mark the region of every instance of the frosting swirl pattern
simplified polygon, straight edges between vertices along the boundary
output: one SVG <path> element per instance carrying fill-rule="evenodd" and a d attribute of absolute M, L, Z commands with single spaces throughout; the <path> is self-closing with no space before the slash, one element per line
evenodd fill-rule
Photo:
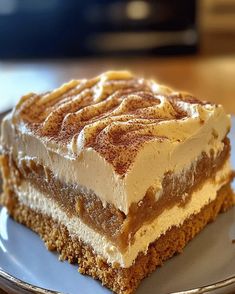
<path fill-rule="evenodd" d="M 139 149 L 149 141 L 163 141 L 168 140 L 181 143 L 187 136 L 187 120 L 204 122 L 216 106 L 196 99 L 188 94 L 176 92 L 153 81 L 133 77 L 131 73 L 126 71 L 120 72 L 107 72 L 93 79 L 73 80 L 53 91 L 40 95 L 32 93 L 22 97 L 15 109 L 13 115 L 13 124 L 23 126 L 29 132 L 43 140 L 49 148 L 53 148 L 65 156 L 75 160 L 85 148 L 92 148 L 112 164 L 116 172 L 121 175 L 125 174 L 134 160 Z"/>

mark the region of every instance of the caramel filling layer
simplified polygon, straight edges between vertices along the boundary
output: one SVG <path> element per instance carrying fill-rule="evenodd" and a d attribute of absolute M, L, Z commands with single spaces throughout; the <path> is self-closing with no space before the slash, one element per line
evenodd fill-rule
<path fill-rule="evenodd" d="M 225 161 L 229 158 L 230 150 L 230 143 L 227 137 L 224 141 L 224 148 L 220 154 L 215 157 L 212 150 L 211 155 L 207 157 L 206 153 L 202 153 L 201 158 L 186 173 L 179 175 L 175 175 L 172 171 L 165 174 L 162 184 L 163 189 L 160 198 L 156 201 L 155 195 L 156 191 L 151 186 L 142 201 L 131 205 L 130 212 L 126 215 L 111 204 L 107 203 L 105 209 L 99 198 L 94 194 L 83 194 L 76 185 L 68 185 L 56 179 L 52 172 L 46 168 L 32 160 L 23 160 L 16 162 L 10 154 L 3 157 L 4 163 L 5 173 L 11 174 L 8 178 L 17 193 L 17 186 L 20 185 L 21 180 L 27 180 L 38 190 L 44 193 L 45 196 L 56 201 L 62 210 L 66 212 L 68 216 L 76 215 L 80 217 L 83 222 L 107 237 L 110 241 L 115 243 L 121 251 L 125 250 L 128 244 L 133 242 L 134 234 L 143 224 L 150 222 L 164 211 L 176 205 L 183 206 L 191 199 L 192 192 L 200 188 L 206 179 L 214 177 L 216 173 L 223 165 Z"/>

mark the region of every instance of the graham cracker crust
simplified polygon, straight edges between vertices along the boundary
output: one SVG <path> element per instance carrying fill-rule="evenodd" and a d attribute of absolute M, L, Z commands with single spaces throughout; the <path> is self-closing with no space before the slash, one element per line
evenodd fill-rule
<path fill-rule="evenodd" d="M 234 196 L 229 183 L 217 192 L 217 198 L 206 206 L 197 214 L 192 216 L 188 219 L 179 227 L 173 227 L 149 246 L 146 256 L 142 253 L 138 255 L 133 265 L 128 268 L 122 268 L 118 265 L 112 266 L 106 262 L 102 258 L 95 254 L 89 246 L 76 239 L 71 238 L 65 226 L 56 222 L 51 218 L 36 212 L 32 210 L 28 207 L 18 202 L 17 196 L 12 193 L 7 193 L 2 196 L 1 201 L 3 205 L 7 206 L 10 215 L 17 221 L 25 225 L 40 235 L 49 250 L 57 251 L 60 255 L 60 259 L 79 263 L 79 273 L 90 275 L 95 279 L 99 279 L 102 283 L 116 293 L 123 294 L 129 294 L 134 292 L 142 279 L 146 277 L 165 261 L 177 253 L 181 253 L 186 244 L 210 222 L 214 220 L 219 212 L 224 212 L 234 205 Z"/>

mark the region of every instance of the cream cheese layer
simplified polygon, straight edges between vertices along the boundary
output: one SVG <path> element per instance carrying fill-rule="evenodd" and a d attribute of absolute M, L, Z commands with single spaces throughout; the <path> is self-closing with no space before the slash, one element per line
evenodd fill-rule
<path fill-rule="evenodd" d="M 111 243 L 106 237 L 96 232 L 86 225 L 82 221 L 79 217 L 68 217 L 65 212 L 61 210 L 57 204 L 52 200 L 47 198 L 27 182 L 25 181 L 17 188 L 17 192 L 20 202 L 31 208 L 32 210 L 40 212 L 51 217 L 55 220 L 66 226 L 71 236 L 79 239 L 92 247 L 95 253 L 103 257 L 111 264 L 117 263 L 121 265 L 121 267 L 130 267 L 140 252 L 146 252 L 150 243 L 154 242 L 158 238 L 173 226 L 178 226 L 182 225 L 184 221 L 192 215 L 199 213 L 202 208 L 216 198 L 217 192 L 228 180 L 231 170 L 229 160 L 224 165 L 222 169 L 218 171 L 214 180 L 207 180 L 201 188 L 193 193 L 191 199 L 186 205 L 185 207 L 175 206 L 173 208 L 164 210 L 151 224 L 145 224 L 136 232 L 133 244 L 128 246 L 125 252 L 120 252 L 118 248 Z"/>

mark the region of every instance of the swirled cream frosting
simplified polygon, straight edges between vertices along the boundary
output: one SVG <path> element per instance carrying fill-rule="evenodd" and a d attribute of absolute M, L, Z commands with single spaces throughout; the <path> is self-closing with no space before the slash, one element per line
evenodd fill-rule
<path fill-rule="evenodd" d="M 62 181 L 80 186 L 83 191 L 93 191 L 104 203 L 108 202 L 127 214 L 130 206 L 133 202 L 141 201 L 149 187 L 153 187 L 156 191 L 156 200 L 161 194 L 161 180 L 166 172 L 180 173 L 191 166 L 201 156 L 202 152 L 220 152 L 223 148 L 223 139 L 226 135 L 230 126 L 230 118 L 226 115 L 222 106 L 199 100 L 189 94 L 174 91 L 151 80 L 137 78 L 127 71 L 105 72 L 94 79 L 73 80 L 52 91 L 40 95 L 33 93 L 23 96 L 11 114 L 5 118 L 2 129 L 2 146 L 13 148 L 13 152 L 18 159 L 34 158 L 40 163 L 49 168 Z"/>

